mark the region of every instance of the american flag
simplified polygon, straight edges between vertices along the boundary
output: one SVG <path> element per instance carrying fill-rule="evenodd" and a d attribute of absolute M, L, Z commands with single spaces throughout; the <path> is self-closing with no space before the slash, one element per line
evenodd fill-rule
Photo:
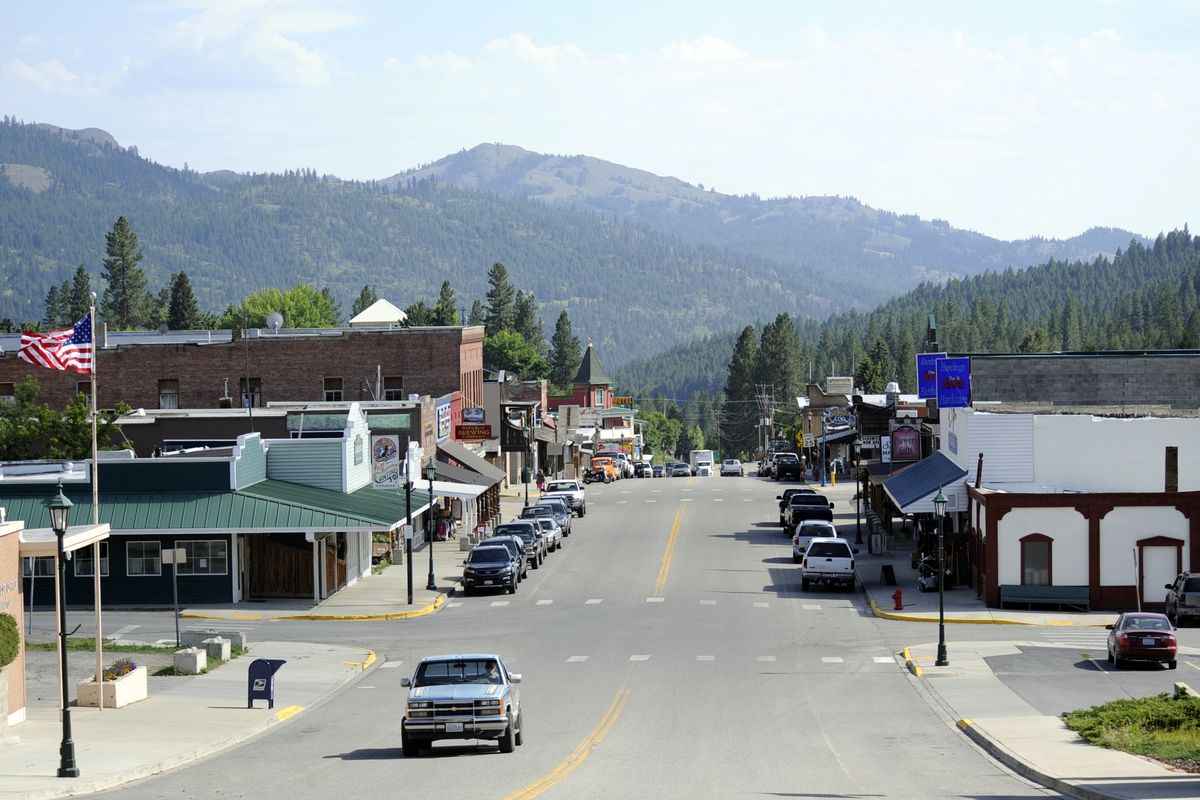
<path fill-rule="evenodd" d="M 18 357 L 30 363 L 61 371 L 70 370 L 85 374 L 92 374 L 93 367 L 92 320 L 90 314 L 77 321 L 72 328 L 44 333 L 23 332 Z"/>

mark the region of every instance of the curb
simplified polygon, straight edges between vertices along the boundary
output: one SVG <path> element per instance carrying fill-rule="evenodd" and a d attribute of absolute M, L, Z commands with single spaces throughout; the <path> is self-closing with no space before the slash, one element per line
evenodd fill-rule
<path fill-rule="evenodd" d="M 912 658 L 909 647 L 905 647 L 902 652 L 906 667 L 911 674 L 918 678 L 923 677 L 923 668 Z"/>
<path fill-rule="evenodd" d="M 374 614 L 269 614 L 209 615 L 193 613 L 182 613 L 180 618 L 225 621 L 251 620 L 328 621 L 395 621 L 415 618 L 435 613 L 443 607 L 447 601 L 447 593 L 442 593 L 430 603 L 421 608 L 409 611 Z"/>
<path fill-rule="evenodd" d="M 989 618 L 990 619 L 956 618 L 947 616 L 943 621 L 948 624 L 1011 625 L 1017 625 L 1035 627 L 1104 627 L 1098 623 L 1090 623 L 1078 625 L 1070 621 L 1033 622 L 1020 620 Z M 874 599 L 869 599 L 872 612 L 877 617 L 890 620 L 899 621 L 938 623 L 939 618 L 896 613 L 880 609 Z"/>
<path fill-rule="evenodd" d="M 1020 759 L 1005 747 L 978 728 L 970 718 L 956 720 L 957 727 L 978 746 L 1006 767 L 1021 776 L 1048 789 L 1078 800 L 1113 800 L 1122 796 L 1079 786 L 1047 774 Z"/>

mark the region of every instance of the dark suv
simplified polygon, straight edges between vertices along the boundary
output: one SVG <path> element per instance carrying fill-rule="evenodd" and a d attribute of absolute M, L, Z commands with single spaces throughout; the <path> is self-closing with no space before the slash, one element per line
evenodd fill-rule
<path fill-rule="evenodd" d="M 497 543 L 496 545 L 477 546 L 470 551 L 464 564 L 463 581 L 463 590 L 465 595 L 469 595 L 478 589 L 502 589 L 513 595 L 517 590 L 519 568 L 508 548 Z"/>
<path fill-rule="evenodd" d="M 1165 609 L 1166 614 L 1173 624 L 1182 627 L 1200 618 L 1200 573 L 1194 573 L 1184 572 L 1179 575 L 1173 583 L 1165 585 L 1166 590 Z"/>

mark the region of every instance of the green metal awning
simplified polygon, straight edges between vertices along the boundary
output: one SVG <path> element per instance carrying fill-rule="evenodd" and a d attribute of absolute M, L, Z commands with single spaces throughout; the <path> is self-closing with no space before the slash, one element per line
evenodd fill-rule
<path fill-rule="evenodd" d="M 386 532 L 404 523 L 406 512 L 404 493 L 381 492 L 368 487 L 349 494 L 273 480 L 265 480 L 238 491 L 100 494 L 100 522 L 110 524 L 113 533 L 132 530 L 216 530 L 230 532 L 277 532 L 366 530 Z M 39 528 L 50 525 L 45 500 L 52 495 L 48 487 L 39 487 L 35 494 L 27 486 L 0 489 L 0 506 L 6 507 L 7 519 L 24 521 L 28 527 Z M 66 491 L 73 504 L 72 519 L 79 522 L 91 519 L 91 495 Z M 413 491 L 412 496 L 412 514 L 417 515 L 429 507 L 428 493 Z"/>

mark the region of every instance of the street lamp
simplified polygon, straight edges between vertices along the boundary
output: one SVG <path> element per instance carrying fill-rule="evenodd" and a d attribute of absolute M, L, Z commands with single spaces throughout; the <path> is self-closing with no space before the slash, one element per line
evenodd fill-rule
<path fill-rule="evenodd" d="M 856 499 L 856 544 L 862 545 L 861 518 L 861 506 L 862 484 L 860 473 L 860 457 L 862 441 L 860 436 L 857 436 L 853 442 L 853 447 L 855 470 L 855 475 L 858 485 L 855 497 Z"/>
<path fill-rule="evenodd" d="M 939 487 L 938 493 L 933 500 L 934 510 L 938 523 L 938 571 L 939 611 L 939 638 L 935 666 L 949 666 L 945 637 L 944 618 L 944 581 L 945 577 L 943 536 L 944 532 L 944 522 L 947 504 L 947 499 L 942 492 L 942 487 Z"/>
<path fill-rule="evenodd" d="M 67 529 L 70 509 L 74 504 L 64 495 L 60 479 L 57 495 L 46 503 L 51 519 L 51 526 L 57 540 L 58 598 L 60 647 L 60 664 L 62 687 L 62 740 L 60 746 L 60 764 L 56 776 L 71 778 L 79 777 L 80 771 L 76 763 L 70 716 L 70 701 L 68 677 L 66 615 L 65 610 L 67 573 L 65 555 L 64 540 Z M 99 569 L 98 563 L 94 568 Z"/>
<path fill-rule="evenodd" d="M 411 497 L 413 484 L 412 479 L 412 447 L 405 461 L 405 489 L 406 511 L 405 546 L 405 557 L 407 580 L 407 600 L 409 606 L 413 605 L 414 596 L 413 581 L 412 546 L 413 539 Z"/>
<path fill-rule="evenodd" d="M 429 486 L 429 511 L 426 528 L 429 551 L 429 569 L 426 590 L 436 591 L 436 585 L 434 573 L 433 554 L 434 532 L 434 497 L 433 482 L 436 472 L 436 467 L 432 456 L 424 469 Z"/>

